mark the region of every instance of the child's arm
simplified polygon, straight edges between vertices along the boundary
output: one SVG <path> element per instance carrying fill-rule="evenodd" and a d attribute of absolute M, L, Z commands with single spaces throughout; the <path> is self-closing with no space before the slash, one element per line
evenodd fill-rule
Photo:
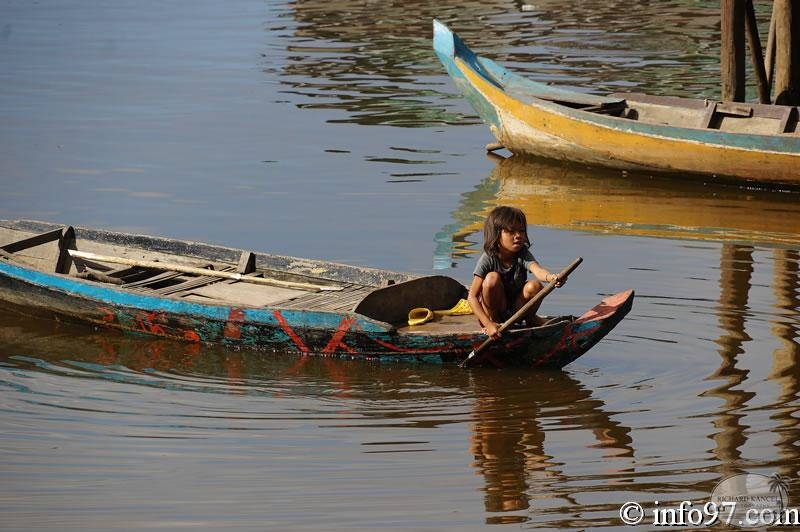
<path fill-rule="evenodd" d="M 483 278 L 474 274 L 473 280 L 468 293 L 468 302 L 473 312 L 485 329 L 487 335 L 495 339 L 500 336 L 498 331 L 499 325 L 492 321 L 485 311 L 480 299 L 481 291 L 482 293 Z"/>
<path fill-rule="evenodd" d="M 557 274 L 553 274 L 548 270 L 544 268 L 535 261 L 530 264 L 529 270 L 534 276 L 535 278 L 541 282 L 548 283 L 553 281 L 557 279 Z M 567 278 L 563 278 L 555 285 L 558 287 L 562 286 L 566 282 Z"/>

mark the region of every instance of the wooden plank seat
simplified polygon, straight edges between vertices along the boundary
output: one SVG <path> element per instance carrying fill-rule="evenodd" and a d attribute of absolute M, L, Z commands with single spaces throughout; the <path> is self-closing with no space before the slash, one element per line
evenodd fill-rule
<path fill-rule="evenodd" d="M 788 106 L 738 102 L 718 102 L 711 100 L 694 99 L 671 96 L 659 96 L 640 93 L 630 93 L 621 92 L 611 94 L 612 97 L 626 98 L 631 105 L 639 103 L 672 107 L 679 107 L 709 112 L 713 107 L 713 113 L 718 113 L 723 115 L 736 116 L 748 118 L 764 118 L 777 120 L 782 126 L 780 133 L 788 132 L 793 120 L 797 115 L 798 108 L 794 106 Z"/>
<path fill-rule="evenodd" d="M 57 242 L 57 250 L 55 267 L 53 272 L 63 274 L 68 274 L 71 266 L 71 259 L 68 253 L 68 249 L 75 249 L 75 232 L 73 227 L 69 226 L 64 227 L 31 236 L 3 245 L 0 249 L 3 258 L 7 260 L 16 260 L 18 257 L 13 254 L 48 244 L 52 242 Z"/>

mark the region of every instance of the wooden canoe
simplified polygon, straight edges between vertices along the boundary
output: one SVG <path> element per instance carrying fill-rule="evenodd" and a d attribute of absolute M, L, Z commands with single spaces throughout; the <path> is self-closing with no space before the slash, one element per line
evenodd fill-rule
<path fill-rule="evenodd" d="M 474 316 L 443 316 L 422 325 L 408 326 L 406 320 L 411 308 L 450 309 L 465 295 L 465 286 L 448 276 L 420 276 L 313 260 L 257 253 L 201 243 L 27 221 L 0 221 L 0 299 L 7 307 L 22 312 L 175 339 L 295 353 L 378 360 L 441 363 L 460 362 L 485 339 Z M 484 362 L 488 365 L 560 368 L 576 359 L 603 338 L 630 310 L 634 296 L 632 289 L 608 297 L 578 318 L 562 317 L 543 327 L 521 327 L 510 330 L 488 350 Z"/>
<path fill-rule="evenodd" d="M 772 184 L 800 185 L 800 130 L 797 107 L 726 102 L 629 93 L 622 93 L 600 96 L 572 91 L 536 82 L 512 73 L 490 59 L 475 55 L 459 37 L 438 21 L 434 20 L 434 50 L 456 85 L 490 129 L 500 144 L 513 152 L 633 171 L 699 175 Z"/>

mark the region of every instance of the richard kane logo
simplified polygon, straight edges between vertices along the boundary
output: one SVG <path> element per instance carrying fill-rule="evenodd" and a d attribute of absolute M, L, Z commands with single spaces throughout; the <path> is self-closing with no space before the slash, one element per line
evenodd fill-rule
<path fill-rule="evenodd" d="M 750 473 L 744 473 L 728 477 L 718 483 L 711 494 L 711 502 L 715 503 L 718 508 L 731 508 L 731 513 L 726 523 L 743 528 L 758 528 L 775 524 L 780 524 L 785 513 L 789 511 L 788 490 L 789 478 L 776 473 L 770 476 Z"/>

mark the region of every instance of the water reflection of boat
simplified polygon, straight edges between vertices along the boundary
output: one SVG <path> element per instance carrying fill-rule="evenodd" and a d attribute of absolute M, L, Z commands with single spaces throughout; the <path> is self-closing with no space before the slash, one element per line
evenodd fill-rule
<path fill-rule="evenodd" d="M 466 238 L 481 231 L 481 225 L 488 211 L 497 204 L 507 204 L 519 207 L 525 212 L 531 224 L 562 229 L 639 236 L 754 244 L 790 248 L 800 248 L 800 212 L 797 208 L 798 194 L 763 190 L 743 191 L 736 188 L 657 178 L 631 180 L 613 170 L 586 167 L 527 157 L 514 156 L 500 160 L 491 174 L 472 191 L 464 195 L 460 206 L 453 214 L 454 222 L 436 236 L 437 248 L 434 263 L 448 267 L 455 257 L 465 255 L 470 245 Z"/>
<path fill-rule="evenodd" d="M 634 452 L 630 431 L 589 388 L 567 373 L 517 372 L 512 376 L 505 372 L 483 372 L 477 380 L 471 373 L 442 371 L 438 368 L 403 365 L 366 365 L 352 361 L 317 357 L 253 356 L 220 346 L 192 344 L 157 338 L 136 338 L 109 331 L 95 331 L 73 324 L 31 319 L 0 308 L 0 365 L 15 372 L 64 377 L 80 388 L 87 379 L 193 393 L 190 397 L 177 399 L 200 405 L 207 403 L 194 393 L 212 397 L 226 394 L 286 399 L 302 397 L 303 427 L 320 411 L 330 423 L 330 399 L 335 396 L 353 423 L 366 418 L 386 432 L 386 423 L 402 424 L 404 434 L 412 423 L 428 434 L 441 425 L 452 425 L 455 419 L 442 413 L 442 399 L 450 401 L 449 413 L 469 424 L 469 440 L 460 444 L 472 454 L 472 467 L 484 479 L 484 504 L 489 520 L 495 523 L 530 518 L 519 513 L 544 491 L 563 501 L 563 507 L 573 507 L 568 473 L 562 472 L 566 457 L 548 455 L 545 446 L 549 436 L 569 433 L 587 435 L 584 453 L 606 461 L 608 469 L 617 473 L 631 468 Z M 264 428 L 263 411 L 258 410 L 260 417 L 252 420 L 253 425 Z M 122 400 L 139 401 L 129 388 Z M 24 392 L 28 400 L 36 400 L 37 389 Z M 376 434 L 356 431 L 354 438 Z M 253 413 L 253 405 L 245 405 L 242 412 Z M 397 436 L 389 430 L 387 440 Z M 308 403 L 307 398 L 323 403 Z"/>
<path fill-rule="evenodd" d="M 800 184 L 800 131 L 797 108 L 754 104 L 730 103 L 626 93 L 598 96 L 558 88 L 526 79 L 512 73 L 489 59 L 476 56 L 457 36 L 441 23 L 434 21 L 434 49 L 458 88 L 462 92 L 502 145 L 516 153 L 525 153 L 627 170 L 726 177 L 768 183 Z"/>
<path fill-rule="evenodd" d="M 777 422 L 775 447 L 780 459 L 774 467 L 782 474 L 793 474 L 798 458 L 797 398 L 800 391 L 798 364 L 800 353 L 798 311 L 800 307 L 800 252 L 799 216 L 796 194 L 734 188 L 658 178 L 633 182 L 617 172 L 516 156 L 499 161 L 491 174 L 463 197 L 460 206 L 451 214 L 453 222 L 438 235 L 437 262 L 444 264 L 471 253 L 473 236 L 479 233 L 487 212 L 497 204 L 512 204 L 524 210 L 531 224 L 564 229 L 686 240 L 700 240 L 719 243 L 707 249 L 719 249 L 719 298 L 715 310 L 721 334 L 714 341 L 720 357 L 720 367 L 705 378 L 710 383 L 702 396 L 720 398 L 721 404 L 714 414 L 713 453 L 718 457 L 721 478 L 741 471 L 740 466 L 749 431 L 745 412 L 756 411 L 753 374 L 748 364 L 772 364 L 769 378 L 779 389 L 770 418 Z M 773 298 L 764 303 L 775 312 L 769 318 L 774 345 L 770 358 L 763 336 L 764 315 L 752 311 L 758 303 L 751 292 L 770 276 Z M 745 355 L 752 339 L 747 329 L 756 330 L 762 343 L 749 346 L 750 358 Z M 710 492 L 717 478 L 706 487 Z M 758 282 L 753 279 L 764 273 Z"/>
<path fill-rule="evenodd" d="M 0 223 L 0 299 L 7 304 L 32 312 L 82 321 L 110 328 L 198 342 L 346 358 L 435 363 L 460 362 L 486 339 L 476 319 L 470 315 L 445 315 L 434 321 L 411 326 L 407 323 L 410 310 L 419 307 L 441 310 L 453 309 L 467 291 L 457 280 L 444 276 L 420 276 L 314 260 L 277 256 L 191 242 L 54 225 L 42 222 L 21 221 Z M 632 289 L 608 297 L 578 318 L 566 317 L 540 327 L 514 327 L 487 348 L 484 362 L 498 367 L 511 366 L 560 368 L 578 358 L 610 332 L 632 307 Z"/>
<path fill-rule="evenodd" d="M 616 473 L 633 470 L 633 448 L 630 428 L 615 420 L 602 401 L 592 396 L 592 392 L 567 374 L 558 374 L 551 380 L 526 378 L 518 384 L 487 375 L 475 383 L 477 399 L 474 407 L 471 452 L 474 458 L 473 465 L 485 479 L 484 503 L 487 512 L 494 514 L 486 520 L 492 524 L 528 521 L 531 498 L 550 497 L 557 500 L 552 506 L 566 508 L 565 515 L 577 504 L 570 489 L 563 489 L 569 482 L 561 467 L 563 458 L 550 456 L 545 449 L 547 434 L 563 430 L 590 433 L 582 456 L 594 453 Z M 586 505 L 583 510 L 589 513 L 593 509 Z M 566 523 L 564 528 L 575 528 Z"/>

